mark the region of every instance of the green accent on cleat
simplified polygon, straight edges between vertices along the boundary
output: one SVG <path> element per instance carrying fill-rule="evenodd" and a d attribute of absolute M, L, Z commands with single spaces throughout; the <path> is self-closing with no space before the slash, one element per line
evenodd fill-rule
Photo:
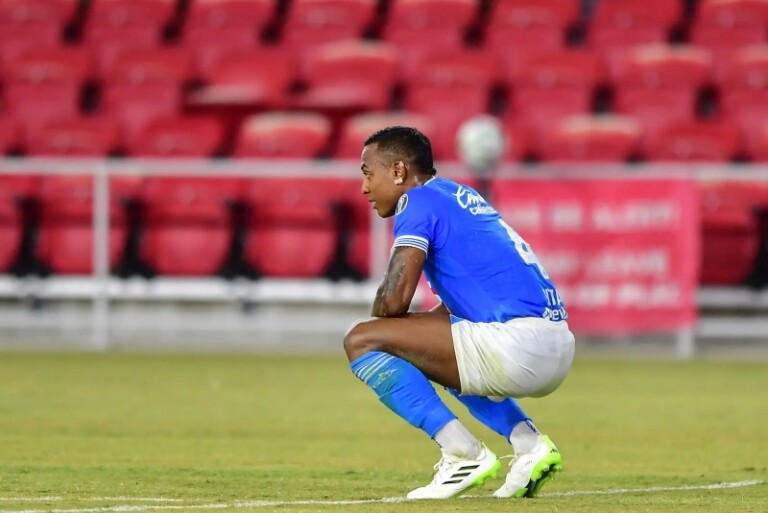
<path fill-rule="evenodd" d="M 544 441 L 550 449 L 549 454 L 538 463 L 531 472 L 531 479 L 526 488 L 520 490 L 513 496 L 520 497 L 533 498 L 538 494 L 545 483 L 554 478 L 556 473 L 562 470 L 562 457 L 556 447 L 548 436 L 543 436 Z"/>

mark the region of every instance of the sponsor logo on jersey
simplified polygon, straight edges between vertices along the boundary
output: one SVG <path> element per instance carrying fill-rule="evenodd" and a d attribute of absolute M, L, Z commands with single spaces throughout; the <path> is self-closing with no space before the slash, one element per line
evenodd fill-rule
<path fill-rule="evenodd" d="M 457 190 L 453 195 L 457 198 L 457 202 L 461 208 L 467 210 L 473 215 L 484 214 L 492 214 L 496 213 L 495 209 L 489 205 L 483 197 L 460 185 Z"/>

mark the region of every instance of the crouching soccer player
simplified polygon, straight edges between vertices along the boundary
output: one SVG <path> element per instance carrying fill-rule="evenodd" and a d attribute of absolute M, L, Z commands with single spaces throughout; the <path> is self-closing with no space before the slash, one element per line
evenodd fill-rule
<path fill-rule="evenodd" d="M 394 216 L 394 243 L 388 269 L 375 297 L 371 319 L 355 323 L 345 335 L 344 346 L 354 374 L 374 390 L 385 405 L 436 441 L 443 453 L 432 482 L 407 494 L 410 499 L 441 499 L 455 497 L 495 476 L 502 465 L 496 455 L 468 431 L 437 395 L 429 380 L 445 386 L 479 421 L 509 440 L 515 452 L 504 484 L 493 494 L 497 497 L 531 497 L 537 494 L 543 483 L 562 467 L 562 457 L 549 438 L 541 434 L 513 398 L 546 396 L 563 382 L 574 356 L 574 339 L 565 320 L 566 312 L 558 293 L 529 246 L 476 191 L 448 179 L 436 177 L 429 139 L 411 127 L 388 127 L 367 138 L 362 154 L 363 192 L 381 218 Z M 443 303 L 429 312 L 408 313 L 422 270 Z"/>

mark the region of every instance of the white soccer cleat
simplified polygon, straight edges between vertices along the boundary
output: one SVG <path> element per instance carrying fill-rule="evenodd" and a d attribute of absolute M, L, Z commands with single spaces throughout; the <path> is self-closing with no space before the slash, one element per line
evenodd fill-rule
<path fill-rule="evenodd" d="M 408 493 L 407 499 L 447 499 L 459 496 L 477 486 L 481 485 L 490 477 L 496 477 L 501 465 L 498 457 L 483 444 L 478 459 L 463 459 L 444 453 L 442 458 L 435 466 L 435 474 L 431 483 L 423 487 L 415 489 Z"/>
<path fill-rule="evenodd" d="M 553 477 L 556 472 L 562 470 L 562 457 L 556 447 L 547 436 L 541 436 L 532 450 L 526 453 L 516 454 L 510 463 L 510 469 L 506 477 L 505 483 L 492 495 L 499 498 L 506 498 L 513 497 L 518 498 L 527 497 L 532 498 L 538 493 L 545 482 Z"/>

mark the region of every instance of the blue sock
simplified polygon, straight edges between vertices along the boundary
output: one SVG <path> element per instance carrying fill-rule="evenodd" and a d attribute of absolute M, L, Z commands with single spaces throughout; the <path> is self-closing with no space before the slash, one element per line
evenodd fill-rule
<path fill-rule="evenodd" d="M 466 406 L 471 414 L 482 423 L 508 440 L 512 430 L 519 422 L 529 420 L 530 419 L 513 399 L 507 398 L 500 402 L 495 401 L 483 396 L 460 395 L 455 389 L 447 388 L 450 393 Z"/>
<path fill-rule="evenodd" d="M 441 400 L 427 378 L 412 364 L 402 359 L 383 352 L 374 351 L 359 357 L 350 363 L 353 373 L 376 392 L 381 402 L 412 425 L 424 431 L 432 438 L 444 426 L 456 417 Z"/>

